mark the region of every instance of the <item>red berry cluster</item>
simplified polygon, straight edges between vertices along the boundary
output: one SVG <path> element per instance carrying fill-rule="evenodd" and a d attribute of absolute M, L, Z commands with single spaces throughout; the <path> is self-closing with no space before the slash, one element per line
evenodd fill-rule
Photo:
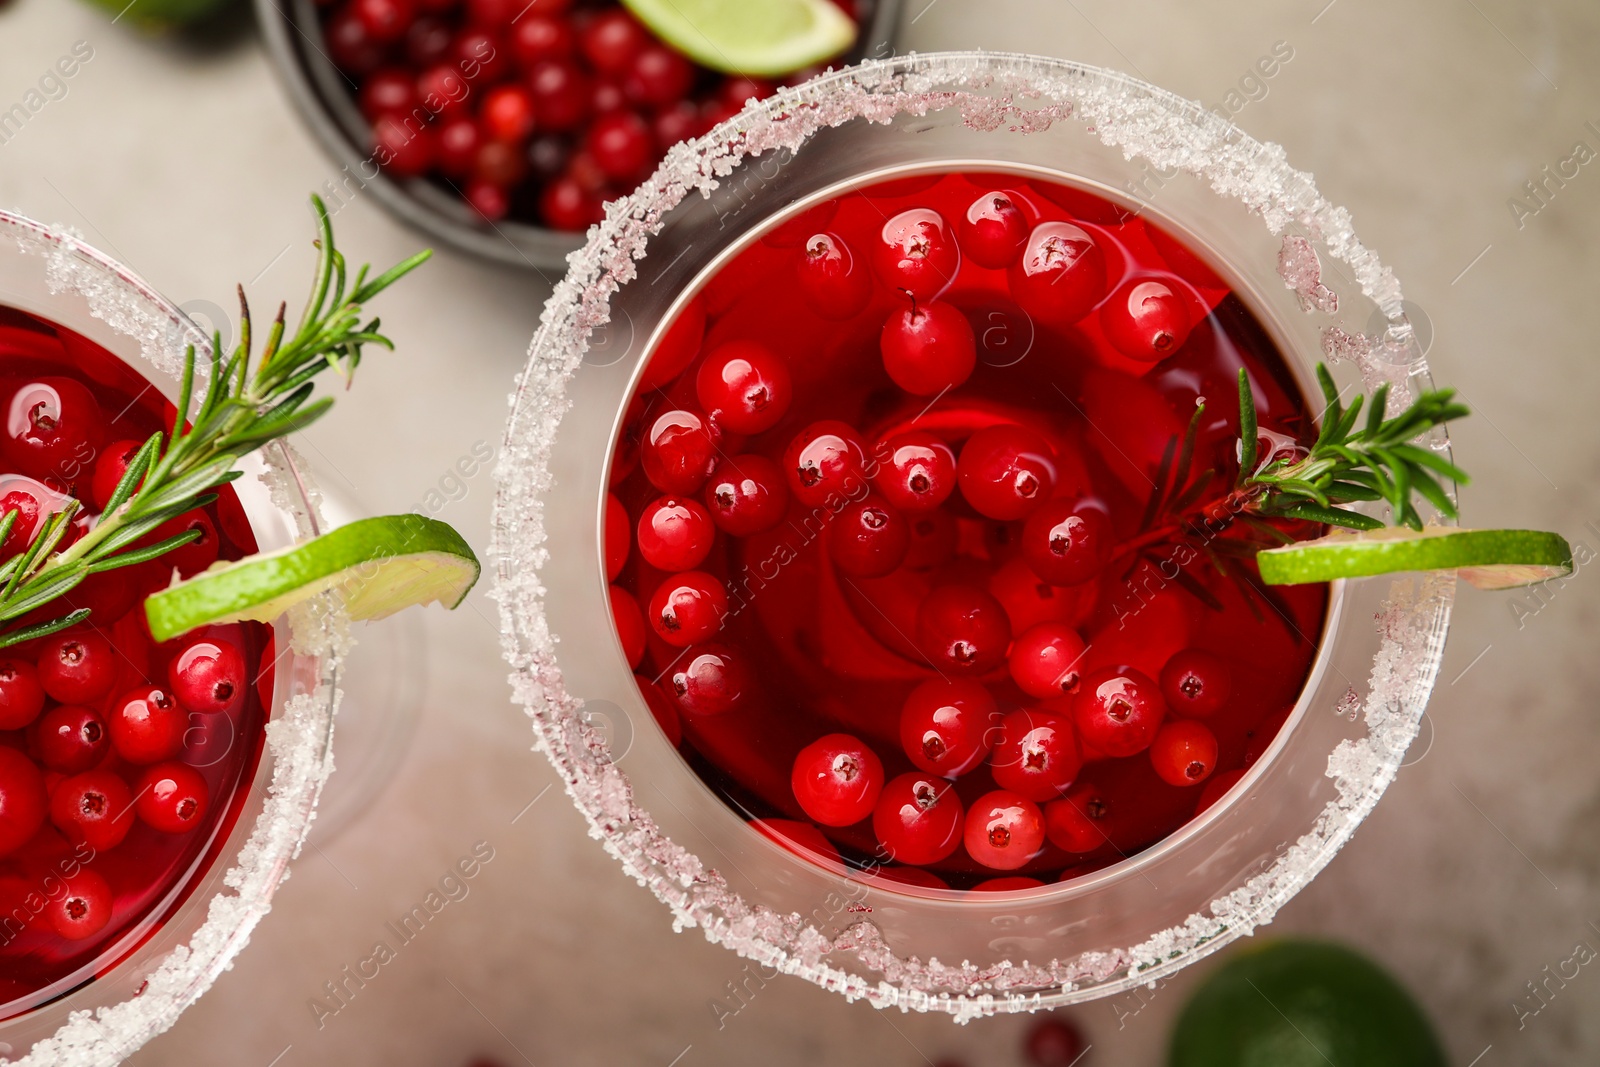
<path fill-rule="evenodd" d="M 672 144 L 702 134 L 740 109 L 748 99 L 769 96 L 773 83 L 707 71 L 660 41 L 617 3 L 565 0 L 319 0 L 328 55 L 356 87 L 357 102 L 371 126 L 372 160 L 398 178 L 431 176 L 447 184 L 488 220 L 512 216 L 559 230 L 581 230 L 600 220 L 604 201 L 633 189 Z"/>
<path fill-rule="evenodd" d="M 1211 649 L 1193 646 L 1186 617 L 1151 613 L 1159 638 L 1133 647 L 1101 603 L 1126 567 L 1131 487 L 1118 484 L 1116 468 L 1029 386 L 1017 403 L 1002 368 L 983 367 L 973 318 L 977 292 L 1010 299 L 1065 353 L 1089 345 L 1118 367 L 1151 368 L 1176 355 L 1206 311 L 1194 287 L 1146 251 L 1142 262 L 1112 228 L 1045 212 L 1022 190 L 987 188 L 948 211 L 961 182 L 949 177 L 904 210 L 882 209 L 865 233 L 831 201 L 774 231 L 745 256 L 767 266 L 763 281 L 742 280 L 739 259 L 686 304 L 645 367 L 616 449 L 605 521 L 605 563 L 621 646 L 670 739 L 687 734 L 695 747 L 749 788 L 753 773 L 729 764 L 793 746 L 783 794 L 768 783 L 763 796 L 784 817 L 761 820 L 764 832 L 815 853 L 839 855 L 824 827 L 901 881 L 945 885 L 927 866 L 979 874 L 975 889 L 1004 890 L 1043 884 L 1016 871 L 1070 868 L 1080 856 L 1114 854 L 1111 813 L 1138 800 L 1083 774 L 1086 765 L 1127 766 L 1188 796 L 1185 817 L 1215 798 L 1200 795 L 1221 759 L 1213 723 L 1229 705 L 1235 666 Z M 831 721 L 837 728 L 793 727 L 770 665 L 800 660 L 815 686 L 806 722 Z M 826 373 L 780 353 L 777 335 L 805 320 L 825 324 L 806 344 Z M 787 568 L 807 576 L 786 593 L 759 593 Z M 803 603 L 821 616 L 815 627 L 795 618 Z M 1118 389 L 1150 388 L 1129 375 Z"/>

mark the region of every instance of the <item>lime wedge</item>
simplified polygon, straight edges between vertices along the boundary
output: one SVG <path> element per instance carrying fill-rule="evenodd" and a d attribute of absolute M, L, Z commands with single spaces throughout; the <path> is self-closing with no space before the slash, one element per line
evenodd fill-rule
<path fill-rule="evenodd" d="M 464 539 L 447 524 L 414 513 L 362 519 L 298 545 L 229 562 L 221 562 L 146 599 L 145 610 L 152 635 L 161 642 L 203 625 L 244 620 L 271 621 L 293 606 L 328 591 L 338 591 L 352 620 L 378 619 L 410 606 L 438 602 L 454 609 L 479 578 L 480 564 Z"/>
<path fill-rule="evenodd" d="M 1257 559 L 1263 582 L 1278 585 L 1302 584 L 1407 571 L 1453 570 L 1477 588 L 1498 589 L 1527 585 L 1572 573 L 1571 547 L 1561 535 L 1543 531 L 1493 529 L 1476 531 L 1432 526 L 1420 532 L 1399 526 L 1366 532 L 1332 534 L 1323 538 L 1259 552 Z"/>
<path fill-rule="evenodd" d="M 835 56 L 852 46 L 857 32 L 855 23 L 829 0 L 623 0 L 625 6 L 664 42 L 700 64 L 722 72 L 762 76 L 784 75 Z"/>

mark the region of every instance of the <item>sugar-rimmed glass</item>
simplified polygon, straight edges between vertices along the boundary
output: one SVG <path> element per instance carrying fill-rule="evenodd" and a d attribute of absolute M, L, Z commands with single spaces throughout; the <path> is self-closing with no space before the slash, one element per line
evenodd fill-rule
<path fill-rule="evenodd" d="M 655 726 L 615 640 L 600 561 L 601 509 L 610 444 L 653 336 L 703 277 L 754 235 L 814 200 L 912 169 L 1028 170 L 1126 202 L 1202 249 L 1266 326 L 1305 389 L 1316 360 L 1329 357 L 1339 384 L 1392 382 L 1395 399 L 1429 382 L 1391 273 L 1354 237 L 1347 214 L 1327 202 L 1276 146 L 1263 145 L 1196 105 L 1117 73 L 1039 57 L 958 53 L 908 57 L 835 72 L 755 105 L 699 142 L 675 149 L 652 180 L 611 210 L 552 297 L 517 389 L 501 462 L 493 552 L 515 694 L 600 842 L 672 909 L 675 920 L 768 966 L 880 1004 L 970 1016 L 1089 1000 L 1158 979 L 1263 924 L 1326 864 L 1384 792 L 1415 732 L 1441 656 L 1454 582 L 1431 575 L 1336 584 L 1315 667 L 1285 728 L 1224 800 L 1151 849 L 1070 883 L 1011 893 L 977 895 L 891 886 L 797 857 L 754 832 L 698 779 Z M 1360 333 L 1375 312 L 1387 327 L 1377 336 Z"/>

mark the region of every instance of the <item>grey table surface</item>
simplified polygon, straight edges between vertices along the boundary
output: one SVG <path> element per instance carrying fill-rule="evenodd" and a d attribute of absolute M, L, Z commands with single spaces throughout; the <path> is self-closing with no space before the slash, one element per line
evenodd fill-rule
<path fill-rule="evenodd" d="M 423 718 L 399 772 L 357 823 L 303 855 L 249 948 L 199 1005 L 132 1059 L 136 1064 L 383 1064 L 389 1067 L 457 1067 L 480 1053 L 506 1064 L 918 1064 L 946 1057 L 997 1067 L 1020 1063 L 1021 1018 L 954 1026 L 943 1018 L 879 1012 L 790 979 L 765 983 L 720 1027 L 710 1004 L 743 976 L 743 962 L 695 933 L 672 934 L 666 912 L 590 841 L 508 698 L 491 603 L 479 591 L 461 612 L 428 614 Z M 1031 50 L 1122 68 L 1205 103 L 1229 107 L 1254 135 L 1281 142 L 1392 265 L 1435 331 L 1431 362 L 1478 410 L 1452 434 L 1476 481 L 1464 497 L 1467 524 L 1551 527 L 1600 548 L 1600 365 L 1596 246 L 1600 241 L 1600 166 L 1587 162 L 1531 212 L 1511 208 L 1526 182 L 1600 140 L 1600 7 L 1572 0 L 1526 5 L 1500 0 L 1123 3 L 1094 0 L 909 0 L 898 47 Z M 1532 1015 L 1527 983 L 1600 938 L 1600 724 L 1594 632 L 1600 596 L 1586 570 L 1539 601 L 1484 594 L 1462 596 L 1423 739 L 1374 816 L 1268 932 L 1328 935 L 1363 947 L 1396 971 L 1421 998 L 1459 1065 L 1568 1064 L 1600 1055 L 1600 971 L 1586 966 Z M 261 301 L 299 295 L 311 261 L 305 194 L 336 174 L 294 116 L 255 37 L 200 51 L 142 37 L 69 0 L 19 0 L 0 10 L 0 109 L 22 98 L 57 57 L 86 41 L 93 58 L 0 151 L 0 205 L 78 228 L 178 301 L 227 308 L 237 279 Z M 404 510 L 421 504 L 477 442 L 495 443 L 548 283 L 445 253 L 381 312 L 401 347 L 303 441 L 327 484 L 370 510 Z M 311 1002 L 481 840 L 495 855 L 469 888 L 335 1015 L 318 1018 Z M 1191 971 L 1143 1000 L 1093 1003 L 1070 1011 L 1094 1045 L 1084 1063 L 1160 1064 L 1170 1021 L 1199 975 Z M 339 214 L 341 245 L 365 259 L 395 261 L 420 241 L 359 197 Z M 480 472 L 438 514 L 485 544 L 492 482 Z M 1294 56 L 1265 84 L 1246 79 L 1255 62 L 1282 40 Z"/>

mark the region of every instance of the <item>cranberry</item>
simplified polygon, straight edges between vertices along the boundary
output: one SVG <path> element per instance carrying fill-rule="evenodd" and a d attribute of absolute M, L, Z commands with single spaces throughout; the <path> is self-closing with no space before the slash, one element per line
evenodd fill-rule
<path fill-rule="evenodd" d="M 1003 269 L 1015 262 L 1028 238 L 1028 222 L 1022 211 L 1007 193 L 997 191 L 983 194 L 971 204 L 961 225 L 960 244 L 963 254 L 980 266 L 991 269 Z"/>
<path fill-rule="evenodd" d="M 471 91 L 466 79 L 452 64 L 443 63 L 422 71 L 418 76 L 417 94 L 426 109 L 432 114 L 449 114 L 464 110 Z"/>
<path fill-rule="evenodd" d="M 527 150 L 527 161 L 529 169 L 534 177 L 547 180 L 563 173 L 572 158 L 570 146 L 563 137 L 554 134 L 534 138 L 529 144 Z"/>
<path fill-rule="evenodd" d="M 1079 735 L 1086 746 L 1113 758 L 1132 756 L 1149 747 L 1167 711 L 1155 682 L 1136 670 L 1108 667 L 1091 673 L 1082 680 L 1073 704 L 1073 719 Z"/>
<path fill-rule="evenodd" d="M 536 65 L 531 72 L 527 83 L 533 94 L 538 121 L 542 129 L 560 132 L 574 130 L 587 118 L 590 99 L 590 92 L 586 78 L 570 60 L 551 60 Z"/>
<path fill-rule="evenodd" d="M 146 685 L 136 688 L 119 698 L 109 708 L 108 725 L 112 743 L 118 755 L 130 763 L 149 764 L 173 758 L 182 750 L 187 729 L 187 715 L 174 697 L 164 688 Z"/>
<path fill-rule="evenodd" d="M 347 9 L 333 16 L 326 28 L 325 35 L 330 59 L 343 71 L 349 74 L 363 75 L 375 69 L 384 59 L 384 44 L 373 37 L 363 22 L 352 12 Z"/>
<path fill-rule="evenodd" d="M 233 644 L 226 641 L 197 638 L 188 641 L 168 665 L 167 678 L 173 695 L 189 711 L 205 714 L 222 714 L 236 709 L 242 700 L 246 686 L 246 669 L 243 656 Z"/>
<path fill-rule="evenodd" d="M 1086 1049 L 1084 1039 L 1075 1026 L 1060 1018 L 1044 1017 L 1034 1023 L 1026 1037 L 1025 1048 L 1029 1063 L 1034 1067 L 1077 1067 Z"/>
<path fill-rule="evenodd" d="M 897 777 L 884 786 L 873 811 L 873 830 L 886 855 L 896 863 L 925 864 L 945 860 L 961 846 L 964 814 L 961 803 L 950 783 L 940 777 L 908 772 Z"/>
<path fill-rule="evenodd" d="M 376 71 L 365 80 L 359 92 L 358 101 L 362 113 L 371 121 L 385 114 L 408 113 L 418 104 L 414 77 L 409 71 L 394 69 Z"/>
<path fill-rule="evenodd" d="M 622 75 L 651 41 L 650 35 L 630 14 L 620 8 L 615 8 L 600 13 L 581 29 L 579 35 L 579 47 L 583 55 L 596 70 L 609 74 Z"/>
<path fill-rule="evenodd" d="M 958 475 L 963 496 L 973 508 L 986 517 L 1003 521 L 1025 518 L 1049 499 L 1056 483 L 1056 468 L 1050 445 L 1038 433 L 1018 425 L 1000 424 L 980 430 L 972 435 L 960 451 Z"/>
<path fill-rule="evenodd" d="M 1177 715 L 1193 718 L 1207 718 L 1222 709 L 1231 693 L 1231 672 L 1225 660 L 1209 652 L 1192 648 L 1178 651 L 1168 660 L 1160 675 L 1161 690 L 1169 708 Z"/>
<path fill-rule="evenodd" d="M 897 386 L 913 395 L 930 396 L 941 394 L 964 383 L 976 367 L 976 343 L 972 329 L 964 314 L 950 304 L 935 300 L 919 304 L 914 295 L 907 307 L 891 313 L 880 334 L 880 350 L 885 370 Z"/>
<path fill-rule="evenodd" d="M 724 80 L 717 89 L 717 99 L 720 103 L 738 110 L 751 100 L 762 100 L 772 95 L 777 90 L 772 82 L 743 75 L 733 75 Z"/>
<path fill-rule="evenodd" d="M 31 759 L 16 749 L 0 745 L 0 858 L 13 853 L 31 839 L 43 823 L 47 813 L 48 800 L 44 778 Z"/>
<path fill-rule="evenodd" d="M 471 172 L 476 164 L 479 150 L 484 142 L 480 126 L 473 118 L 463 116 L 446 119 L 438 128 L 435 137 L 436 162 L 439 169 L 449 176 L 459 178 L 464 177 Z"/>
<path fill-rule="evenodd" d="M 676 647 L 686 647 L 704 642 L 717 632 L 729 607 L 727 593 L 722 583 L 712 575 L 701 571 L 689 571 L 670 576 L 659 585 L 650 600 L 648 615 L 649 624 L 661 639 Z"/>
<path fill-rule="evenodd" d="M 636 531 L 636 537 L 641 556 L 652 566 L 664 571 L 675 572 L 693 569 L 708 555 L 713 544 L 716 531 L 709 514 L 698 502 L 687 498 L 661 497 L 647 505 L 641 512 Z"/>
<path fill-rule="evenodd" d="M 946 585 L 934 589 L 924 599 L 917 612 L 918 646 L 936 669 L 978 674 L 986 672 L 1004 661 L 1011 636 L 1008 618 L 1002 605 L 984 589 L 970 585 Z"/>
<path fill-rule="evenodd" d="M 21 475 L 0 475 L 0 518 L 14 510 L 17 514 L 8 533 L 0 544 L 0 556 L 8 558 L 22 553 L 32 542 L 45 518 L 58 509 L 54 505 L 63 498 L 43 484 Z"/>
<path fill-rule="evenodd" d="M 412 0 L 351 0 L 350 10 L 374 40 L 385 43 L 396 41 L 405 34 L 415 16 L 415 6 Z"/>
<path fill-rule="evenodd" d="M 912 430 L 894 436 L 881 443 L 874 451 L 873 486 L 894 506 L 904 511 L 916 513 L 930 511 L 940 506 L 955 489 L 957 465 L 954 452 L 944 440 L 931 432 Z"/>
<path fill-rule="evenodd" d="M 142 821 L 157 830 L 169 834 L 184 833 L 200 825 L 209 806 L 209 791 L 203 776 L 193 768 L 183 763 L 167 762 L 148 768 L 136 782 L 136 811 Z"/>
<path fill-rule="evenodd" d="M 752 819 L 749 823 L 758 833 L 789 851 L 804 858 L 815 861 L 819 859 L 835 862 L 842 861 L 838 850 L 817 827 L 809 823 L 786 819 Z"/>
<path fill-rule="evenodd" d="M 1023 866 L 1042 847 L 1044 840 L 1044 820 L 1038 806 L 1026 798 L 1002 789 L 985 794 L 972 804 L 967 813 L 964 828 L 964 841 L 968 854 L 983 867 L 998 870 L 1014 870 Z"/>
<path fill-rule="evenodd" d="M 507 55 L 496 46 L 500 43 L 497 37 L 480 29 L 467 28 L 453 40 L 451 50 L 456 66 L 469 82 L 496 83 L 509 74 L 510 66 Z"/>
<path fill-rule="evenodd" d="M 543 61 L 568 58 L 574 50 L 574 37 L 570 26 L 560 19 L 530 15 L 519 19 L 511 26 L 510 47 L 515 57 L 524 67 L 531 68 Z"/>
<path fill-rule="evenodd" d="M 692 493 L 700 489 L 716 465 L 720 454 L 720 432 L 704 415 L 684 409 L 675 409 L 657 416 L 646 431 L 642 442 L 641 461 L 645 474 L 656 488 L 669 493 Z"/>
<path fill-rule="evenodd" d="M 1107 285 L 1105 255 L 1088 232 L 1073 224 L 1062 222 L 1044 222 L 1033 228 L 1029 235 L 1021 259 L 1010 266 L 1009 279 L 1012 296 L 1026 313 L 1048 324 L 1065 327 L 1079 320 L 1104 296 Z"/>
<path fill-rule="evenodd" d="M 612 585 L 609 589 L 610 605 L 619 640 L 630 669 L 638 667 L 647 648 L 647 634 L 645 622 L 637 601 L 628 591 L 617 585 Z"/>
<path fill-rule="evenodd" d="M 742 537 L 770 528 L 782 520 L 787 510 L 788 493 L 782 473 L 775 463 L 763 456 L 755 454 L 742 454 L 722 461 L 714 470 L 705 490 L 706 507 L 716 526 L 732 535 Z"/>
<path fill-rule="evenodd" d="M 65 893 L 47 902 L 44 913 L 56 933 L 67 940 L 83 940 L 94 936 L 106 927 L 112 916 L 114 899 L 110 885 L 101 875 L 91 869 L 80 869 L 76 875 L 64 879 Z"/>
<path fill-rule="evenodd" d="M 654 161 L 654 146 L 649 127 L 639 115 L 630 111 L 620 111 L 600 116 L 594 120 L 584 140 L 585 147 L 608 178 L 619 181 L 636 180 Z"/>
<path fill-rule="evenodd" d="M 141 544 L 152 544 L 179 536 L 192 535 L 190 540 L 158 558 L 158 564 L 165 574 L 175 567 L 184 578 L 190 577 L 208 568 L 219 557 L 220 543 L 214 522 L 204 510 L 196 509 L 178 516 L 165 522 L 143 540 Z"/>
<path fill-rule="evenodd" d="M 1054 799 L 1071 785 L 1081 766 L 1071 722 L 1066 716 L 1039 708 L 1014 712 L 1001 719 L 999 735 L 990 759 L 992 772 L 996 784 L 1037 802 Z"/>
<path fill-rule="evenodd" d="M 96 507 L 103 511 L 111 498 L 135 455 L 144 443 L 134 440 L 119 440 L 105 447 L 96 459 L 90 482 L 91 497 Z"/>
<path fill-rule="evenodd" d="M 993 738 L 992 729 L 1000 718 L 994 699 L 982 684 L 960 679 L 933 679 L 922 683 L 910 692 L 902 708 L 900 720 L 900 737 L 903 750 L 914 765 L 925 771 L 947 777 L 956 777 L 976 767 L 989 753 Z"/>
<path fill-rule="evenodd" d="M 519 182 L 526 174 L 527 162 L 523 151 L 519 144 L 501 140 L 485 140 L 479 147 L 473 163 L 472 176 L 477 184 L 485 184 L 505 189 Z"/>
<path fill-rule="evenodd" d="M 1105 513 L 1097 507 L 1078 501 L 1058 499 L 1048 502 L 1030 517 L 1024 526 L 1021 537 L 1022 552 L 1030 568 L 1040 579 L 1053 585 L 1074 585 L 1097 578 L 1109 557 L 1114 534 Z"/>
<path fill-rule="evenodd" d="M 21 659 L 0 659 L 0 730 L 20 730 L 34 722 L 42 710 L 45 702 L 45 693 L 33 664 Z"/>
<path fill-rule="evenodd" d="M 119 657 L 105 637 L 95 630 L 73 629 L 46 638 L 40 647 L 36 661 L 39 681 L 46 693 L 54 700 L 65 703 L 89 703 L 106 696 L 115 680 L 119 664 Z"/>
<path fill-rule="evenodd" d="M 601 115 L 621 111 L 628 106 L 628 98 L 620 85 L 610 80 L 600 80 L 594 84 L 591 96 L 591 110 L 594 115 Z"/>
<path fill-rule="evenodd" d="M 381 116 L 373 125 L 372 136 L 373 158 L 377 164 L 399 177 L 413 177 L 425 173 L 433 164 L 435 156 L 432 128 L 416 126 L 409 120 L 403 120 L 390 116 Z"/>
<path fill-rule="evenodd" d="M 608 492 L 603 516 L 604 530 L 603 538 L 605 565 L 608 580 L 614 580 L 621 572 L 627 560 L 631 547 L 631 537 L 629 517 L 625 508 L 615 495 Z"/>
<path fill-rule="evenodd" d="M 1121 354 L 1139 362 L 1155 363 L 1171 355 L 1184 343 L 1192 326 L 1191 314 L 1183 297 L 1164 281 L 1134 277 L 1124 282 L 1109 297 L 1100 312 L 1100 322 L 1106 337 Z"/>
<path fill-rule="evenodd" d="M 109 850 L 122 842 L 132 827 L 134 819 L 133 798 L 126 783 L 113 771 L 92 770 L 64 779 L 54 788 L 50 800 L 50 817 L 55 826 L 72 840 L 85 842 L 97 851 Z"/>
<path fill-rule="evenodd" d="M 527 0 L 466 0 L 467 16 L 472 23 L 491 29 L 500 29 L 510 25 L 517 16 L 527 8 Z"/>
<path fill-rule="evenodd" d="M 852 426 L 836 420 L 824 420 L 810 424 L 793 438 L 784 453 L 784 468 L 791 492 L 802 503 L 810 507 L 829 506 L 829 500 L 858 494 L 865 480 L 864 473 L 865 453 L 858 434 Z"/>
<path fill-rule="evenodd" d="M 867 578 L 882 577 L 894 571 L 906 557 L 910 541 L 909 525 L 901 514 L 881 499 L 870 496 L 865 500 L 848 505 L 833 518 L 827 529 L 826 538 L 830 556 L 839 570 L 850 576 Z"/>
<path fill-rule="evenodd" d="M 1086 645 L 1077 631 L 1066 623 L 1047 621 L 1036 624 L 1017 636 L 1008 655 L 1008 666 L 1013 679 L 1028 696 L 1045 699 L 1075 692 L 1078 687 Z"/>
<path fill-rule="evenodd" d="M 841 827 L 855 824 L 872 813 L 884 786 L 884 771 L 881 761 L 866 743 L 849 734 L 836 733 L 823 736 L 800 751 L 794 762 L 791 783 L 795 798 L 808 817 L 825 826 Z"/>
<path fill-rule="evenodd" d="M 879 278 L 890 288 L 904 290 L 919 300 L 932 301 L 955 279 L 960 260 L 959 248 L 944 219 L 938 212 L 928 208 L 913 208 L 896 215 L 884 224 L 874 251 L 874 267 Z"/>
<path fill-rule="evenodd" d="M 416 19 L 406 33 L 404 48 L 407 60 L 414 68 L 424 68 L 436 65 L 448 57 L 453 38 L 449 25 L 438 17 L 424 16 Z"/>
<path fill-rule="evenodd" d="M 1197 785 L 1209 777 L 1216 766 L 1218 747 L 1215 735 L 1204 725 L 1194 720 L 1177 720 L 1168 723 L 1160 728 L 1150 746 L 1150 761 L 1158 775 L 1165 781 L 1175 786 Z"/>
<path fill-rule="evenodd" d="M 699 111 L 692 102 L 680 101 L 658 111 L 651 120 L 651 128 L 658 152 L 664 153 L 671 145 L 699 136 L 704 130 Z"/>
<path fill-rule="evenodd" d="M 1213 805 L 1235 786 L 1245 773 L 1243 769 L 1213 775 L 1207 782 L 1199 795 L 1195 813 L 1197 815 Z"/>
<path fill-rule="evenodd" d="M 70 481 L 76 479 L 79 471 L 96 456 L 98 431 L 105 421 L 98 404 L 84 385 L 70 378 L 44 377 L 27 382 L 13 391 L 6 406 L 6 425 L 0 439 L 0 453 L 17 471 L 37 478 Z"/>
<path fill-rule="evenodd" d="M 1045 883 L 1037 879 L 1025 876 L 1006 876 L 988 879 L 971 887 L 971 892 L 1011 892 L 1044 887 Z"/>
<path fill-rule="evenodd" d="M 553 229 L 567 231 L 579 231 L 602 220 L 603 212 L 601 200 L 569 177 L 562 177 L 547 185 L 540 198 L 539 207 L 541 218 Z"/>
<path fill-rule="evenodd" d="M 801 296 L 811 310 L 824 319 L 839 321 L 851 318 L 863 311 L 871 298 L 871 280 L 863 266 L 857 263 L 853 252 L 843 238 L 831 233 L 816 233 L 805 241 L 797 262 L 797 279 Z"/>
<path fill-rule="evenodd" d="M 1052 843 L 1069 853 L 1080 854 L 1091 852 L 1111 842 L 1105 829 L 1110 810 L 1109 803 L 1097 786 L 1081 782 L 1070 789 L 1065 797 L 1047 804 L 1044 809 L 1047 836 Z"/>
<path fill-rule="evenodd" d="M 638 105 L 653 108 L 665 107 L 683 99 L 692 87 L 695 74 L 694 66 L 679 53 L 659 43 L 651 42 L 639 51 L 630 64 L 623 78 L 623 86 L 629 100 Z"/>
<path fill-rule="evenodd" d="M 53 708 L 40 719 L 34 733 L 39 759 L 45 768 L 58 773 L 70 775 L 83 773 L 98 765 L 111 746 L 109 733 L 100 713 L 91 708 L 79 705 L 65 704 Z"/>
<path fill-rule="evenodd" d="M 708 644 L 695 647 L 679 658 L 669 677 L 669 688 L 682 710 L 691 716 L 713 716 L 726 713 L 736 707 L 753 687 L 751 670 L 743 653 L 724 645 Z"/>
<path fill-rule="evenodd" d="M 787 411 L 794 394 L 789 372 L 784 361 L 764 346 L 751 341 L 732 341 L 719 346 L 708 355 L 696 375 L 696 394 L 702 406 L 718 426 L 738 434 L 757 434 L 774 426 Z"/>
<path fill-rule="evenodd" d="M 473 179 L 466 184 L 462 191 L 462 195 L 467 204 L 485 219 L 492 221 L 504 218 L 510 211 L 510 197 L 502 186 L 484 179 Z"/>
<path fill-rule="evenodd" d="M 531 134 L 535 125 L 535 112 L 532 91 L 521 85 L 508 84 L 494 87 L 485 95 L 480 108 L 480 117 L 484 131 L 491 139 L 503 142 L 520 142 Z"/>

